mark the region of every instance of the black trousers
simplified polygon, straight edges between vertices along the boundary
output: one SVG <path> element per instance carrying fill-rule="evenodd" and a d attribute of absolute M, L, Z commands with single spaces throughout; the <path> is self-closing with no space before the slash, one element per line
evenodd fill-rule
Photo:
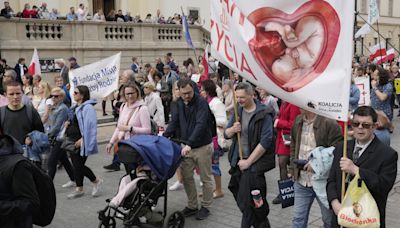
<path fill-rule="evenodd" d="M 230 169 L 231 178 L 228 187 L 232 193 L 236 201 L 238 206 L 242 213 L 242 217 L 241 228 L 249 228 L 253 226 L 255 228 L 270 228 L 268 217 L 269 211 L 269 206 L 266 200 L 266 192 L 267 188 L 264 174 L 257 175 L 256 173 L 249 170 L 242 172 L 236 167 Z M 251 193 L 252 190 L 259 190 L 263 201 L 263 205 L 259 208 L 255 208 L 255 205 Z"/>
<path fill-rule="evenodd" d="M 75 181 L 75 178 L 72 166 L 65 151 L 60 149 L 61 144 L 61 142 L 57 142 L 57 141 L 53 143 L 48 161 L 48 173 L 51 178 L 54 179 L 57 167 L 58 160 L 59 161 L 60 161 L 64 167 L 71 181 Z"/>
<path fill-rule="evenodd" d="M 71 154 L 71 159 L 73 164 L 75 177 L 77 187 L 83 187 L 83 180 L 85 176 L 92 182 L 96 181 L 96 177 L 95 175 L 89 167 L 85 166 L 85 163 L 87 159 L 87 157 L 82 156 L 78 153 L 74 154 Z"/>

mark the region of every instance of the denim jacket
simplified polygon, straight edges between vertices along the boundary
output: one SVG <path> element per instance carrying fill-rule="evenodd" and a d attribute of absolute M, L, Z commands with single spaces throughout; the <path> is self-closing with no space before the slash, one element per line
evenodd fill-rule
<path fill-rule="evenodd" d="M 75 109 L 75 113 L 77 117 L 79 128 L 82 136 L 82 140 L 80 150 L 80 156 L 86 156 L 92 155 L 98 153 L 97 138 L 97 121 L 96 112 L 93 106 L 97 103 L 94 99 L 86 101 Z"/>
<path fill-rule="evenodd" d="M 67 107 L 64 103 L 60 103 L 60 104 L 54 107 L 49 117 L 50 128 L 48 132 L 49 139 L 54 138 L 58 135 L 61 130 L 63 126 L 63 124 L 67 119 L 68 108 Z"/>
<path fill-rule="evenodd" d="M 327 194 L 326 190 L 327 180 L 329 176 L 329 172 L 332 165 L 333 159 L 334 157 L 333 152 L 335 148 L 334 146 L 326 148 L 321 146 L 311 151 L 309 161 L 311 166 L 315 173 L 311 176 L 313 189 L 320 201 L 324 204 L 326 208 L 329 208 L 329 204 L 327 198 Z"/>

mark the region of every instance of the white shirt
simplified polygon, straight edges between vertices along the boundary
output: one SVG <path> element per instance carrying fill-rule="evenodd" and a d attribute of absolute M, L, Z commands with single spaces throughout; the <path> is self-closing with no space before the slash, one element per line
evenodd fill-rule
<path fill-rule="evenodd" d="M 88 12 L 87 9 L 84 9 L 78 8 L 77 12 L 78 20 L 79 21 L 86 21 L 86 17 Z"/>
<path fill-rule="evenodd" d="M 359 152 L 359 157 L 361 157 L 362 153 L 366 150 L 375 137 L 375 135 L 372 139 L 365 144 L 359 144 L 358 140 L 355 140 L 355 144 L 353 153 L 355 151 L 357 147 L 362 148 Z"/>
<path fill-rule="evenodd" d="M 23 76 L 24 74 L 24 69 L 23 65 L 19 64 L 20 70 L 20 76 Z"/>

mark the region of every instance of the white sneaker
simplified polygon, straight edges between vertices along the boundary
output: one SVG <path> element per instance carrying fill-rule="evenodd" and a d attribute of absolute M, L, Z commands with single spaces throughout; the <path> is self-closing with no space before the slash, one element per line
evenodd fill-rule
<path fill-rule="evenodd" d="M 176 181 L 173 185 L 169 187 L 170 192 L 171 191 L 175 191 L 183 189 L 183 184 L 178 181 Z"/>
<path fill-rule="evenodd" d="M 84 195 L 84 191 L 80 191 L 74 190 L 73 192 L 67 195 L 67 198 L 70 199 L 78 198 L 83 196 Z"/>
<path fill-rule="evenodd" d="M 68 181 L 66 184 L 62 185 L 62 188 L 66 188 L 75 187 L 76 185 L 77 184 L 73 181 Z"/>
<path fill-rule="evenodd" d="M 98 193 L 101 185 L 103 183 L 103 179 L 98 179 L 98 182 L 94 184 L 92 191 L 92 195 L 93 197 L 97 196 Z"/>

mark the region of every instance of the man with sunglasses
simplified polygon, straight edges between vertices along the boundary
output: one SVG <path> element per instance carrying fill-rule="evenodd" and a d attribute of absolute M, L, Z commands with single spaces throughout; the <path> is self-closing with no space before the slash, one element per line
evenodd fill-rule
<path fill-rule="evenodd" d="M 354 133 L 354 139 L 347 142 L 347 157 L 343 158 L 343 144 L 338 144 L 334 152 L 334 158 L 327 184 L 327 194 L 330 205 L 336 215 L 341 208 L 341 204 L 340 200 L 341 196 L 342 171 L 344 171 L 349 178 L 346 178 L 346 189 L 350 180 L 358 173 L 366 185 L 373 197 L 378 207 L 380 214 L 380 221 L 381 227 L 385 227 L 385 211 L 388 195 L 394 184 L 397 173 L 397 164 L 398 156 L 397 152 L 390 147 L 381 142 L 374 134 L 377 124 L 378 117 L 376 112 L 373 108 L 366 106 L 355 109 L 352 125 Z M 333 215 L 331 223 L 331 227 L 340 227 L 337 223 L 337 217 Z"/>

